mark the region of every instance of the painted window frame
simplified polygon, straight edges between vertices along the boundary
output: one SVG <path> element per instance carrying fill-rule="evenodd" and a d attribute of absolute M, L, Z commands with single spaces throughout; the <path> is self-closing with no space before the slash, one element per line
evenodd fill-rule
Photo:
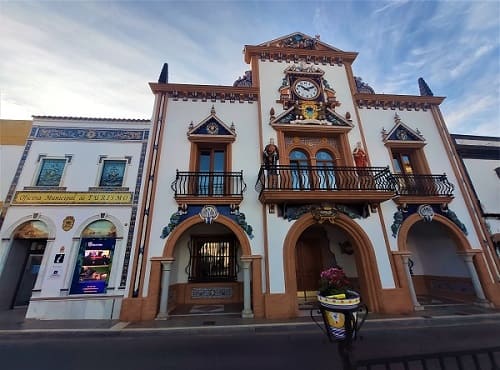
<path fill-rule="evenodd" d="M 32 180 L 32 187 L 37 188 L 57 188 L 61 187 L 65 178 L 67 169 L 69 164 L 71 164 L 72 160 L 72 155 L 56 156 L 51 156 L 44 154 L 40 154 L 37 161 L 38 162 L 38 166 L 34 176 Z M 44 169 L 44 164 L 48 161 L 64 161 L 64 166 L 60 175 L 57 185 L 53 184 L 40 184 L 40 177 Z"/>
<path fill-rule="evenodd" d="M 128 156 L 120 157 L 111 157 L 104 155 L 100 155 L 98 163 L 99 167 L 95 184 L 96 184 L 96 188 L 101 189 L 123 189 L 126 182 L 129 166 L 131 165 L 132 157 Z M 124 163 L 122 178 L 120 185 L 108 185 L 102 184 L 102 177 L 106 168 L 106 164 L 111 162 L 120 162 Z"/>

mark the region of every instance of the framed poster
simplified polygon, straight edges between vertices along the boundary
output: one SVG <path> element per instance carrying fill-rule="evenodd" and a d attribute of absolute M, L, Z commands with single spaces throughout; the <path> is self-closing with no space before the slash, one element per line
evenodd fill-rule
<path fill-rule="evenodd" d="M 105 293 L 108 283 L 110 274 L 115 243 L 115 239 L 111 238 L 103 239 L 92 238 L 88 239 L 82 239 L 80 246 L 79 253 L 74 273 L 70 294 L 92 294 Z"/>

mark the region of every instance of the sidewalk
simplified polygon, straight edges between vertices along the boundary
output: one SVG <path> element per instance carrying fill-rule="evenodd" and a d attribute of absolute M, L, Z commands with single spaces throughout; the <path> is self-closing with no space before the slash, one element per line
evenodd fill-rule
<path fill-rule="evenodd" d="M 303 312 L 305 316 L 287 320 L 247 319 L 243 319 L 236 314 L 228 315 L 220 315 L 172 316 L 165 320 L 157 320 L 134 323 L 122 322 L 115 320 L 36 320 L 24 318 L 25 312 L 24 308 L 0 312 L 0 335 L 11 334 L 44 333 L 49 334 L 75 332 L 85 333 L 102 332 L 115 333 L 149 333 L 170 332 L 183 333 L 206 332 L 250 331 L 261 332 L 270 331 L 305 330 L 318 330 L 315 322 L 311 319 L 309 311 Z M 471 305 L 452 305 L 454 306 L 432 307 L 406 315 L 387 315 L 370 313 L 363 327 L 363 331 L 372 330 L 378 330 L 389 327 L 394 329 L 399 328 L 466 325 L 468 323 L 479 323 L 498 322 L 500 318 L 500 310 L 488 309 Z M 316 311 L 312 311 L 317 322 L 322 326 L 322 318 Z"/>

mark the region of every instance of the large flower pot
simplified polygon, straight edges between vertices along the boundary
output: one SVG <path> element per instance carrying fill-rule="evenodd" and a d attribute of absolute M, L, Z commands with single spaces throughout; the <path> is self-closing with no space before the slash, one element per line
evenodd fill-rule
<path fill-rule="evenodd" d="M 360 295 L 354 291 L 348 291 L 346 299 L 340 299 L 331 297 L 327 297 L 319 295 L 317 297 L 326 327 L 328 332 L 334 339 L 341 340 L 345 340 L 349 331 L 353 339 L 355 335 L 357 316 L 357 312 L 361 303 L 360 302 Z"/>

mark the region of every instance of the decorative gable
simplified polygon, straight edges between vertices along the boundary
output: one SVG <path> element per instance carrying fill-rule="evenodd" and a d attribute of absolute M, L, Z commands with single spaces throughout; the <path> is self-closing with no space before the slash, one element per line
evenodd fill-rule
<path fill-rule="evenodd" d="M 383 140 L 385 143 L 390 142 L 414 142 L 425 143 L 425 140 L 419 131 L 417 129 L 416 131 L 410 128 L 402 122 L 399 116 L 396 113 L 394 118 L 395 122 L 395 126 L 387 133 L 384 128 L 382 132 Z"/>
<path fill-rule="evenodd" d="M 320 41 L 320 36 L 316 35 L 314 38 L 300 32 L 296 32 L 261 44 L 259 46 L 275 47 L 284 48 L 304 49 L 315 50 L 328 50 L 332 51 L 341 52 L 341 50 L 334 47 L 325 43 Z"/>
<path fill-rule="evenodd" d="M 187 134 L 190 140 L 196 137 L 200 137 L 204 138 L 208 137 L 227 138 L 234 140 L 236 136 L 234 123 L 233 122 L 229 128 L 220 118 L 217 118 L 214 106 L 212 106 L 210 115 L 194 127 L 192 121 L 189 127 L 188 134 Z"/>

